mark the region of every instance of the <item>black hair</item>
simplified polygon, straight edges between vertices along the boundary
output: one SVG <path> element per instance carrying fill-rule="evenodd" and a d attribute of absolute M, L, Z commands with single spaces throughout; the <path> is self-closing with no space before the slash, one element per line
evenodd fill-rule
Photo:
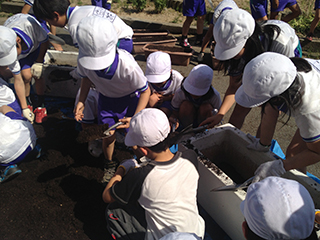
<path fill-rule="evenodd" d="M 213 89 L 210 85 L 209 91 L 208 89 L 207 93 L 200 97 L 204 100 L 204 101 L 209 99 L 215 95 L 213 94 L 215 94 Z M 191 99 L 192 97 L 190 93 L 186 91 L 186 90 L 183 86 L 183 84 L 186 79 L 187 78 L 184 78 L 181 84 L 181 89 L 184 93 L 188 99 Z"/>
<path fill-rule="evenodd" d="M 287 124 L 290 119 L 292 111 L 296 108 L 301 104 L 301 91 L 300 93 L 301 85 L 301 78 L 302 76 L 298 73 L 300 72 L 304 72 L 306 73 L 311 71 L 312 69 L 311 65 L 304 59 L 295 57 L 294 58 L 290 58 L 296 67 L 298 72 L 293 82 L 288 89 L 279 95 L 272 98 L 264 104 L 262 106 L 262 110 L 261 108 L 262 113 L 264 113 L 265 107 L 268 102 L 272 107 L 272 108 L 276 109 L 280 106 L 285 106 L 285 113 L 289 116 L 284 124 L 284 125 Z"/>
<path fill-rule="evenodd" d="M 273 42 L 280 34 L 281 30 L 278 26 L 272 24 L 262 25 L 266 22 L 255 22 L 255 28 L 253 33 L 248 39 L 244 47 L 244 52 L 243 59 L 245 60 L 245 64 L 241 67 L 239 66 L 241 59 L 231 59 L 224 61 L 220 61 L 219 65 L 219 69 L 223 66 L 225 76 L 226 75 L 233 71 L 239 70 L 243 71 L 246 64 L 251 60 L 260 54 L 264 52 L 269 51 L 271 47 Z M 274 36 L 276 32 L 276 37 Z"/>
<path fill-rule="evenodd" d="M 35 0 L 33 5 L 33 9 L 35 17 L 38 19 L 44 19 L 42 20 L 48 19 L 53 20 L 55 17 L 54 11 L 60 14 L 61 15 L 65 15 L 69 6 L 70 6 L 70 1 L 68 0 Z"/>
<path fill-rule="evenodd" d="M 176 144 L 181 137 L 182 135 L 177 132 L 171 132 L 164 140 L 153 146 L 149 147 L 148 148 L 152 151 L 158 153 L 164 151 L 169 148 L 173 145 Z"/>

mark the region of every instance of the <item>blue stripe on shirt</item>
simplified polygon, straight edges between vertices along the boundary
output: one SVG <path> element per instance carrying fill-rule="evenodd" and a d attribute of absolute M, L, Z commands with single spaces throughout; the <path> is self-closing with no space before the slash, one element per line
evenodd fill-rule
<path fill-rule="evenodd" d="M 309 138 L 303 138 L 304 141 L 308 143 L 314 142 L 320 140 L 320 135 L 317 135 L 317 136 Z"/>

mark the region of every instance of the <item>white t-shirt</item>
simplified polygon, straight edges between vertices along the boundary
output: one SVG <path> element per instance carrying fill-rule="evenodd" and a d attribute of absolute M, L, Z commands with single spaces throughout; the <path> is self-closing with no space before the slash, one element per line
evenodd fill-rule
<path fill-rule="evenodd" d="M 94 85 L 97 91 L 106 97 L 117 98 L 123 97 L 133 93 L 140 90 L 145 90 L 147 87 L 147 79 L 144 74 L 142 70 L 131 54 L 126 51 L 121 49 L 117 49 L 118 53 L 119 60 L 117 68 L 113 76 L 110 80 L 98 76 L 94 70 L 90 70 L 83 68 L 79 61 L 77 69 L 78 73 L 81 77 L 85 77 L 89 78 Z"/>
<path fill-rule="evenodd" d="M 19 157 L 27 148 L 31 143 L 31 147 L 34 148 L 36 141 L 36 135 L 32 125 L 29 121 L 25 120 L 12 119 L 8 117 L 1 113 L 0 114 L 0 163 L 9 163 Z"/>
<path fill-rule="evenodd" d="M 298 108 L 294 110 L 292 114 L 295 119 L 296 124 L 300 131 L 300 134 L 304 141 L 309 142 L 313 142 L 320 139 L 320 96 L 319 92 L 320 86 L 320 73 L 313 66 L 313 70 L 307 73 L 299 72 L 302 77 L 302 85 L 300 91 L 302 95 L 302 99 L 301 104 Z"/>
<path fill-rule="evenodd" d="M 18 60 L 22 59 L 26 57 L 37 49 L 43 42 L 47 41 L 48 37 L 46 32 L 41 25 L 32 15 L 19 13 L 9 18 L 5 21 L 4 26 L 13 29 L 18 36 L 27 44 L 27 49 L 22 52 L 17 58 L 17 61 L 10 65 L 9 68 L 14 74 L 20 73 L 20 65 L 18 62 Z"/>
<path fill-rule="evenodd" d="M 4 80 L 0 78 L 0 107 L 4 105 L 8 105 L 14 102 L 16 99 L 13 91 L 8 87 L 8 83 L 4 81 Z"/>
<path fill-rule="evenodd" d="M 108 19 L 113 25 L 118 35 L 118 39 L 122 39 L 123 38 L 127 39 L 131 39 L 133 35 L 133 31 L 131 27 L 129 26 L 121 19 L 115 14 L 101 7 L 88 5 L 89 6 L 76 6 L 73 11 L 72 11 L 68 20 L 68 29 L 75 45 L 77 44 L 76 35 L 76 31 L 78 24 L 83 18 L 94 15 L 102 17 Z"/>
<path fill-rule="evenodd" d="M 275 34 L 273 43 L 268 51 L 282 54 L 288 57 L 293 57 L 295 56 L 294 51 L 298 46 L 299 42 L 299 39 L 295 32 L 295 31 L 288 23 L 278 20 L 269 20 L 262 26 L 269 25 L 277 25 L 281 30 L 281 31 L 278 37 L 276 38 L 277 35 Z"/>
<path fill-rule="evenodd" d="M 205 226 L 204 221 L 199 214 L 197 203 L 197 192 L 199 175 L 196 168 L 191 161 L 193 159 L 186 159 L 181 152 L 177 152 L 171 161 L 162 162 L 152 161 L 145 166 L 134 169 L 123 177 L 122 181 L 115 184 L 111 189 L 111 195 L 119 202 L 127 204 L 129 202 L 135 203 L 136 199 L 145 210 L 145 214 L 147 225 L 147 229 L 145 237 L 146 240 L 157 240 L 169 233 L 174 232 L 188 232 L 196 234 L 200 238 L 204 238 Z"/>
<path fill-rule="evenodd" d="M 174 94 L 176 90 L 180 88 L 181 84 L 181 83 L 184 78 L 178 71 L 174 70 L 172 70 L 171 77 L 171 83 L 169 87 L 165 90 L 159 92 L 161 94 L 165 96 L 166 95 Z M 150 88 L 152 92 L 157 92 L 153 87 L 152 84 L 149 84 Z"/>

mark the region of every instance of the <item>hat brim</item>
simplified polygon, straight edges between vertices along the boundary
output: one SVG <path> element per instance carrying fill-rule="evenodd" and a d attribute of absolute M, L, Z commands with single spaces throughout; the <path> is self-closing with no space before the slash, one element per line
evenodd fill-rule
<path fill-rule="evenodd" d="M 137 145 L 134 140 L 132 130 L 130 133 L 130 130 L 129 130 L 125 137 L 125 145 L 129 147 L 135 146 Z"/>
<path fill-rule="evenodd" d="M 259 106 L 266 102 L 270 99 L 269 97 L 259 98 L 253 98 L 247 95 L 244 91 L 243 86 L 240 86 L 238 90 L 236 91 L 235 95 L 235 99 L 238 104 L 244 107 L 251 108 Z"/>
<path fill-rule="evenodd" d="M 116 46 L 115 47 L 114 45 L 108 54 L 100 57 L 96 57 L 88 56 L 81 51 L 81 49 L 79 49 L 79 53 L 78 60 L 81 65 L 85 68 L 91 70 L 99 70 L 104 69 L 111 65 L 113 62 L 115 58 L 116 52 Z"/>
<path fill-rule="evenodd" d="M 147 81 L 151 83 L 161 83 L 169 79 L 169 78 L 171 74 L 171 72 L 169 72 L 164 74 L 158 75 L 146 75 Z"/>
<path fill-rule="evenodd" d="M 214 55 L 218 60 L 223 61 L 231 59 L 235 57 L 241 50 L 245 45 L 246 41 L 241 42 L 243 43 L 236 45 L 238 46 L 232 47 L 234 48 L 225 49 L 217 42 L 215 47 L 214 50 Z"/>
<path fill-rule="evenodd" d="M 17 56 L 18 56 L 16 47 L 14 46 L 11 50 L 9 54 L 6 56 L 0 59 L 0 66 L 8 66 L 12 64 L 17 60 Z"/>
<path fill-rule="evenodd" d="M 210 88 L 210 86 L 206 89 L 199 89 L 189 84 L 188 83 L 186 80 L 183 84 L 184 89 L 189 93 L 196 96 L 202 96 L 206 94 Z"/>

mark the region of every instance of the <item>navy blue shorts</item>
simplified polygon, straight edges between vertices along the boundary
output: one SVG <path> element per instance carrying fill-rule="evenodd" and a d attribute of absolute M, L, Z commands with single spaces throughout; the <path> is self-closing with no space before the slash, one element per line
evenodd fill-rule
<path fill-rule="evenodd" d="M 183 15 L 189 17 L 202 16 L 206 14 L 206 10 L 205 1 L 203 0 L 184 0 L 183 3 Z"/>
<path fill-rule="evenodd" d="M 297 2 L 296 0 L 279 0 L 279 7 L 276 9 L 274 9 L 274 7 L 271 0 L 271 8 L 272 9 L 271 12 L 280 12 L 284 10 L 286 8 L 294 5 L 298 3 Z"/>
<path fill-rule="evenodd" d="M 99 94 L 98 108 L 98 124 L 106 124 L 106 123 L 110 126 L 114 124 L 120 119 L 124 118 L 125 117 L 131 117 L 134 115 L 139 99 L 140 94 L 136 94 L 135 93 L 119 98 L 113 98 L 107 97 L 101 94 Z"/>
<path fill-rule="evenodd" d="M 267 15 L 268 1 L 266 0 L 250 0 L 250 5 L 251 13 L 254 19 L 258 19 L 263 17 Z"/>

